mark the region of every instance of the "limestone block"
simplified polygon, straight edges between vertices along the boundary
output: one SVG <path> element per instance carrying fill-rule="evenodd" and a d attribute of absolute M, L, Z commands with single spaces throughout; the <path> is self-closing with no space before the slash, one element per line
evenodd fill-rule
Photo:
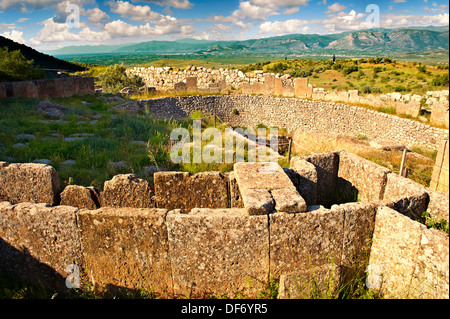
<path fill-rule="evenodd" d="M 293 272 L 304 272 L 310 270 L 314 267 L 318 267 L 330 264 L 336 265 L 340 265 L 343 244 L 344 218 L 344 214 L 342 210 L 333 211 L 323 208 L 303 214 L 290 214 L 277 212 L 269 215 L 270 223 L 270 266 L 271 276 L 278 279 L 283 274 L 287 274 Z"/>
<path fill-rule="evenodd" d="M 224 208 L 228 207 L 228 191 L 227 180 L 223 175 L 218 172 L 202 172 L 191 176 L 185 172 L 156 172 L 154 176 L 156 205 L 160 208 L 175 209 L 180 209 L 185 213 L 196 207 L 201 208 Z"/>
<path fill-rule="evenodd" d="M 139 178 L 134 174 L 121 174 L 113 177 L 113 179 L 105 182 L 104 184 L 103 199 L 104 206 L 115 207 L 130 207 L 141 208 L 156 207 L 152 197 L 154 193 L 152 186 L 145 180 Z"/>
<path fill-rule="evenodd" d="M 308 78 L 296 78 L 294 79 L 294 83 L 295 93 L 294 91 L 295 97 L 307 97 L 308 93 Z"/>
<path fill-rule="evenodd" d="M 283 86 L 282 79 L 280 78 L 275 78 L 274 81 L 274 90 L 273 94 L 276 96 L 282 96 L 283 94 Z"/>
<path fill-rule="evenodd" d="M 296 156 L 291 158 L 290 165 L 290 169 L 295 172 L 293 184 L 297 187 L 296 188 L 299 193 L 305 200 L 308 206 L 316 204 L 317 200 L 317 186 L 318 180 L 316 167 L 311 163 L 301 158 L 301 157 Z"/>
<path fill-rule="evenodd" d="M 35 82 L 39 92 L 39 99 L 46 99 L 50 97 L 59 97 L 56 95 L 58 95 L 56 91 L 56 79 L 41 79 L 43 80 L 38 80 Z"/>
<path fill-rule="evenodd" d="M 409 101 L 407 104 L 401 101 L 396 103 L 395 104 L 397 113 L 402 114 L 409 115 L 413 117 L 418 117 L 420 114 L 421 106 L 420 102 L 416 101 Z"/>
<path fill-rule="evenodd" d="M 172 262 L 174 291 L 176 295 L 195 297 L 204 297 L 212 293 L 228 297 L 234 297 L 237 292 L 245 296 L 256 296 L 258 291 L 264 289 L 267 283 L 269 270 L 269 236 L 267 216 L 249 216 L 244 209 L 194 209 L 190 213 L 185 214 L 174 211 L 167 214 L 167 223 L 171 262 Z"/>
<path fill-rule="evenodd" d="M 228 176 L 229 177 L 229 181 L 230 199 L 231 208 L 243 208 L 243 202 L 235 176 L 234 172 L 230 172 Z"/>
<path fill-rule="evenodd" d="M 433 168 L 432 179 L 430 183 L 430 188 L 440 191 L 449 193 L 449 168 L 448 170 L 449 164 L 449 143 L 448 139 L 446 140 L 442 140 L 439 145 L 438 153 L 436 157 L 435 164 Z"/>
<path fill-rule="evenodd" d="M 188 76 L 190 77 L 186 77 L 186 82 L 187 90 L 190 91 L 196 91 L 197 89 L 197 77 L 195 76 Z"/>
<path fill-rule="evenodd" d="M 99 194 L 100 195 L 99 191 L 94 189 L 76 185 L 67 185 L 61 194 L 61 205 L 65 205 L 70 206 L 87 209 L 98 209 L 100 206 Z"/>
<path fill-rule="evenodd" d="M 347 152 L 343 151 L 340 153 L 338 177 L 339 177 L 351 183 L 358 191 L 358 200 L 365 201 L 379 200 L 382 199 L 387 181 L 387 175 L 392 171 L 363 158 Z"/>
<path fill-rule="evenodd" d="M 0 256 L 0 269 L 12 271 L 21 277 L 29 281 L 57 291 L 67 291 L 65 283 L 66 277 L 74 271 L 66 272 L 66 266 L 75 265 L 82 271 L 83 263 L 79 231 L 76 218 L 78 208 L 66 206 L 49 207 L 45 204 L 22 203 L 14 205 L 7 202 L 0 202 Z"/>
<path fill-rule="evenodd" d="M 174 90 L 177 91 L 185 91 L 187 90 L 187 86 L 186 83 L 182 82 L 178 82 L 174 84 Z"/>
<path fill-rule="evenodd" d="M 284 274 L 280 276 L 279 289 L 277 299 L 334 299 L 338 297 L 339 293 L 339 289 L 341 270 L 339 266 L 330 264 L 309 269 L 301 272 L 296 272 L 288 274 Z"/>
<path fill-rule="evenodd" d="M 444 100 L 437 103 L 434 103 L 431 108 L 431 115 L 430 122 L 439 125 L 446 127 L 444 128 L 449 128 L 449 102 L 448 100 Z"/>
<path fill-rule="evenodd" d="M 295 92 L 294 87 L 291 83 L 285 83 L 287 84 L 283 85 L 283 91 L 282 93 L 283 97 L 293 97 L 295 96 Z"/>
<path fill-rule="evenodd" d="M 165 218 L 167 211 L 162 209 L 114 208 L 105 207 L 97 210 L 83 210 L 79 212 L 78 217 L 85 264 L 85 270 L 91 283 L 100 291 L 114 291 L 123 289 L 144 289 L 164 294 L 172 292 L 172 277 L 167 230 Z"/>
<path fill-rule="evenodd" d="M 0 201 L 8 201 L 14 203 L 26 202 L 45 203 L 52 205 L 59 203 L 60 182 L 58 174 L 54 168 L 46 164 L 24 163 L 14 163 L 10 164 L 5 162 L 0 162 Z"/>
<path fill-rule="evenodd" d="M 410 285 L 413 274 L 415 270 L 423 231 L 426 227 L 419 223 L 414 221 L 387 207 L 380 207 L 377 212 L 368 267 L 368 280 L 370 288 L 381 289 L 387 298 L 400 298 L 415 297 L 410 295 L 412 291 Z"/>
<path fill-rule="evenodd" d="M 31 81 L 21 81 L 19 82 L 11 82 L 12 90 L 12 96 L 16 98 L 39 98 L 39 94 L 38 87 Z"/>
<path fill-rule="evenodd" d="M 249 163 L 241 162 L 234 165 L 235 176 L 243 199 L 243 203 L 249 214 L 260 214 L 271 213 L 274 208 L 278 211 L 293 212 L 304 212 L 307 208 L 306 203 L 297 191 L 293 183 L 280 166 L 276 163 L 265 163 L 261 162 Z"/>
<path fill-rule="evenodd" d="M 371 240 L 373 235 L 375 224 L 375 220 L 378 207 L 382 205 L 382 203 L 376 202 L 366 203 L 359 202 L 355 203 L 349 203 L 332 206 L 331 211 L 343 211 L 345 221 L 343 235 L 341 266 L 343 266 L 346 272 L 357 274 L 363 271 L 368 262 L 371 246 Z"/>
<path fill-rule="evenodd" d="M 315 166 L 317 173 L 317 204 L 327 204 L 331 196 L 334 191 L 338 174 L 339 164 L 339 152 L 328 151 L 326 152 L 318 153 L 314 153 L 304 158 L 307 161 Z"/>
<path fill-rule="evenodd" d="M 414 298 L 437 299 L 449 299 L 449 234 L 435 229 L 422 229 L 422 232 L 419 249 L 417 255 L 417 261 L 411 283 L 411 288 Z"/>

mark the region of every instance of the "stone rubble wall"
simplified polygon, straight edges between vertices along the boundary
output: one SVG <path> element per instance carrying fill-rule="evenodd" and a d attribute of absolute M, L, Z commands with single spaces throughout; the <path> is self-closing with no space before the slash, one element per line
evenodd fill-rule
<path fill-rule="evenodd" d="M 357 137 L 362 135 L 371 140 L 377 139 L 394 141 L 410 147 L 415 146 L 438 149 L 441 139 L 448 139 L 449 133 L 448 129 L 441 129 L 423 123 L 360 107 L 331 102 L 314 101 L 299 99 L 280 98 L 268 96 L 238 95 L 215 95 L 213 96 L 199 96 L 173 97 L 143 100 L 136 102 L 131 102 L 116 106 L 117 109 L 124 109 L 131 112 L 143 111 L 147 110 L 151 116 L 164 117 L 183 118 L 195 111 L 202 111 L 208 114 L 215 114 L 230 125 L 244 127 L 254 127 L 261 123 L 269 127 L 277 127 L 284 128 L 291 132 L 298 130 L 314 131 L 345 135 Z M 238 114 L 232 111 L 237 110 Z"/>
<path fill-rule="evenodd" d="M 66 78 L 45 79 L 30 81 L 24 81 L 0 83 L 0 99 L 9 97 L 18 98 L 29 98 L 42 99 L 64 97 L 69 97 L 77 95 L 91 95 L 95 94 L 94 83 L 94 77 L 64 77 Z"/>
<path fill-rule="evenodd" d="M 168 296 L 190 296 L 205 297 L 212 293 L 232 298 L 237 293 L 255 298 L 267 285 L 269 276 L 280 281 L 279 298 L 300 298 L 298 280 L 308 278 L 337 286 L 349 279 L 363 276 L 369 265 L 389 265 L 382 269 L 383 292 L 403 299 L 403 293 L 394 290 L 405 281 L 414 283 L 416 297 L 448 298 L 448 234 L 427 228 L 414 220 L 423 210 L 433 208 L 448 214 L 448 195 L 426 188 L 398 175 L 383 170 L 381 166 L 345 152 L 325 152 L 301 159 L 292 157 L 291 172 L 277 178 L 268 190 L 273 197 L 275 210 L 254 215 L 240 193 L 251 180 L 259 163 L 248 163 L 226 176 L 213 172 L 191 175 L 180 172 L 156 172 L 154 189 L 144 180 L 129 174 L 115 176 L 102 191 L 90 188 L 67 186 L 61 195 L 61 201 L 80 206 L 51 206 L 44 194 L 54 192 L 44 187 L 34 190 L 23 199 L 11 196 L 7 190 L 24 190 L 22 182 L 16 179 L 4 179 L 0 189 L 3 196 L 0 205 L 0 248 L 2 269 L 12 271 L 29 280 L 40 281 L 56 289 L 64 290 L 65 280 L 70 273 L 69 265 L 77 265 L 90 283 L 100 291 L 147 289 Z M 282 207 L 299 206 L 285 197 L 271 194 L 273 190 L 294 188 L 299 199 L 305 191 L 314 199 L 327 200 L 316 195 L 323 186 L 307 189 L 297 184 L 307 179 L 314 182 L 319 176 L 338 188 L 342 179 L 360 191 L 361 201 L 334 205 L 329 208 L 317 205 L 298 210 L 283 211 Z M 50 166 L 42 164 L 31 167 L 24 164 L 16 167 L 18 176 L 34 175 L 33 183 L 39 185 L 50 178 L 41 172 L 53 171 Z M 410 247 L 411 253 L 400 251 L 401 260 L 394 252 L 403 242 L 401 238 L 417 238 L 421 238 Z M 4 176 L 10 165 L 1 164 L 0 176 Z M 373 191 L 367 190 L 374 178 L 379 180 Z M 422 283 L 431 279 L 435 286 L 431 287 Z M 291 178 L 293 173 L 302 175 L 303 179 Z M 276 164 L 275 174 L 284 174 Z M 407 257 L 409 265 L 400 262 Z M 386 263 L 387 259 L 394 259 L 394 263 Z M 411 225 L 403 227 L 396 222 Z M 333 280 L 326 281 L 327 276 L 332 276 Z"/>
<path fill-rule="evenodd" d="M 423 96 L 416 94 L 403 94 L 396 92 L 378 95 L 360 95 L 358 90 L 331 92 L 321 88 L 315 88 L 309 83 L 308 78 L 292 78 L 288 75 L 266 73 L 260 70 L 248 73 L 235 69 L 216 69 L 190 66 L 183 70 L 166 67 L 162 68 L 154 67 L 136 67 L 127 70 L 128 74 L 140 76 L 147 87 L 153 87 L 158 90 L 193 91 L 229 94 L 233 90 L 243 94 L 266 95 L 272 96 L 304 98 L 321 101 L 368 105 L 375 108 L 394 108 L 397 114 L 411 116 L 429 122 L 426 118 L 422 117 L 422 112 L 431 113 L 430 123 L 449 128 L 449 90 L 427 92 Z"/>

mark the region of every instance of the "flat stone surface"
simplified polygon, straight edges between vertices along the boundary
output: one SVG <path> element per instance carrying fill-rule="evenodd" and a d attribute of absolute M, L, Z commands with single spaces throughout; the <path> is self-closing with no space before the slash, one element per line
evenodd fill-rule
<path fill-rule="evenodd" d="M 280 275 L 295 272 L 309 271 L 312 267 L 321 266 L 329 264 L 340 265 L 343 244 L 344 228 L 344 212 L 340 210 L 319 209 L 311 212 L 299 214 L 275 213 L 269 215 L 270 221 L 270 270 L 272 278 L 280 278 Z"/>
<path fill-rule="evenodd" d="M 380 207 L 376 214 L 376 219 L 369 262 L 368 279 L 372 288 L 381 288 L 388 298 L 392 296 L 403 298 L 407 298 L 411 290 L 410 282 L 415 269 L 418 258 L 419 247 L 422 236 L 422 231 L 427 227 L 419 223 L 413 221 L 409 218 L 387 207 Z"/>
<path fill-rule="evenodd" d="M 156 207 L 153 199 L 154 191 L 152 186 L 145 180 L 139 178 L 134 174 L 122 174 L 112 177 L 114 179 L 104 182 L 103 201 L 104 206 L 115 207 L 126 207 L 145 208 Z"/>
<path fill-rule="evenodd" d="M 73 206 L 75 207 L 87 209 L 98 209 L 100 206 L 99 200 L 97 196 L 97 192 L 91 189 L 81 186 L 73 185 L 66 186 L 61 194 L 61 205 Z"/>
<path fill-rule="evenodd" d="M 78 216 L 86 272 L 91 283 L 99 290 L 115 291 L 125 289 L 143 289 L 163 294 L 172 294 L 172 275 L 169 254 L 169 248 L 165 218 L 167 211 L 162 209 L 114 208 L 104 207 L 98 210 L 81 210 Z"/>
<path fill-rule="evenodd" d="M 30 163 L 12 163 L 0 162 L 0 201 L 9 201 L 13 203 L 27 202 L 42 203 L 46 203 L 53 205 L 57 203 L 59 199 L 60 184 L 59 177 L 55 169 L 49 165 Z"/>
<path fill-rule="evenodd" d="M 294 185 L 289 177 L 277 163 L 252 162 L 242 163 L 234 164 L 234 174 L 240 192 L 242 196 L 244 206 L 250 215 L 260 215 L 270 213 L 274 210 L 288 212 L 302 212 L 306 211 L 307 207 L 306 203 L 297 191 Z"/>
<path fill-rule="evenodd" d="M 67 266 L 74 264 L 82 270 L 83 262 L 79 232 L 76 217 L 78 211 L 76 207 L 62 206 L 49 207 L 45 204 L 21 203 L 14 205 L 7 202 L 0 202 L 0 256 L 0 268 L 14 272 L 23 278 L 29 281 L 57 291 L 67 291 L 65 280 L 69 274 L 65 270 Z"/>
<path fill-rule="evenodd" d="M 170 212 L 167 217 L 167 223 L 172 264 L 175 295 L 205 297 L 212 293 L 230 298 L 239 292 L 243 296 L 257 296 L 257 292 L 264 289 L 267 283 L 269 268 L 269 239 L 268 220 L 267 216 L 249 216 L 244 209 L 193 209 L 188 215 L 176 211 Z"/>

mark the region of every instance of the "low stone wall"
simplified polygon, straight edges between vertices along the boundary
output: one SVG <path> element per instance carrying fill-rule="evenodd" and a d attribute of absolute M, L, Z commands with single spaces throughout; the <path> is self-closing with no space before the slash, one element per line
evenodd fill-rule
<path fill-rule="evenodd" d="M 68 78 L 46 79 L 31 81 L 10 82 L 0 83 L 0 98 L 12 97 L 17 98 L 31 98 L 42 99 L 62 97 L 70 97 L 76 95 L 82 95 L 95 94 L 94 83 L 94 77 L 66 77 Z"/>
<path fill-rule="evenodd" d="M 188 67 L 184 70 L 167 67 L 162 68 L 148 67 L 137 67 L 126 70 L 127 72 L 141 77 L 146 85 L 160 90 L 193 91 L 229 94 L 233 88 L 243 94 L 304 98 L 323 101 L 358 104 L 364 104 L 376 108 L 392 108 L 399 114 L 415 117 L 427 122 L 426 118 L 420 116 L 422 111 L 431 112 L 430 123 L 449 128 L 449 104 L 448 100 L 449 90 L 435 91 L 430 91 L 422 96 L 415 94 L 403 94 L 396 92 L 378 95 L 372 94 L 361 96 L 357 90 L 330 92 L 322 88 L 315 88 L 310 84 L 308 78 L 292 78 L 287 74 L 266 73 L 260 70 L 245 74 L 237 69 L 220 69 Z"/>
<path fill-rule="evenodd" d="M 360 107 L 330 102 L 321 102 L 298 99 L 278 98 L 266 96 L 256 96 L 246 95 L 224 96 L 201 96 L 175 97 L 144 100 L 137 102 L 131 102 L 117 106 L 118 109 L 125 109 L 131 112 L 148 110 L 151 115 L 159 117 L 170 117 L 179 118 L 186 117 L 194 111 L 201 111 L 218 116 L 224 121 L 234 126 L 253 127 L 261 123 L 269 127 L 276 127 L 285 128 L 289 131 L 304 130 L 346 135 L 355 137 L 363 135 L 372 140 L 376 139 L 393 141 L 404 144 L 408 147 L 418 146 L 435 149 L 439 149 L 439 144 L 442 139 L 448 139 L 449 131 L 430 126 L 426 124 Z M 238 110 L 238 114 L 233 114 L 234 109 Z"/>
<path fill-rule="evenodd" d="M 191 175 L 180 172 L 156 172 L 154 191 L 147 182 L 134 175 L 119 175 L 105 183 L 104 191 L 70 186 L 67 195 L 60 194 L 63 200 L 69 203 L 79 190 L 85 195 L 82 205 L 91 198 L 101 208 L 89 209 L 61 205 L 52 207 L 47 204 L 0 202 L 0 250 L 2 257 L 0 267 L 33 281 L 39 281 L 55 289 L 64 290 L 66 279 L 77 268 L 98 291 L 127 291 L 145 288 L 168 297 L 177 296 L 206 297 L 211 294 L 233 297 L 237 293 L 254 298 L 267 286 L 270 277 L 280 281 L 280 297 L 301 297 L 295 280 L 309 278 L 322 282 L 332 273 L 335 287 L 355 278 L 363 278 L 368 265 L 385 265 L 384 260 L 397 258 L 392 247 L 402 243 L 401 238 L 413 238 L 419 228 L 421 238 L 413 256 L 404 251 L 415 271 L 406 271 L 406 279 L 398 275 L 404 271 L 393 264 L 402 264 L 399 259 L 383 270 L 383 279 L 388 283 L 380 288 L 384 292 L 402 298 L 402 294 L 390 288 L 400 286 L 403 281 L 418 283 L 419 297 L 448 298 L 448 235 L 439 231 L 427 230 L 425 226 L 411 219 L 430 207 L 436 192 L 423 187 L 418 188 L 407 179 L 382 170 L 378 165 L 344 152 L 327 152 L 302 159 L 292 158 L 291 172 L 285 175 L 277 164 L 273 164 L 274 178 L 270 185 L 257 175 L 267 171 L 267 167 L 261 170 L 262 163 L 239 163 L 229 177 L 213 172 Z M 363 201 L 333 205 L 329 208 L 308 205 L 305 211 L 298 201 L 303 199 L 296 189 L 305 190 L 297 182 L 323 178 L 337 189 L 343 179 L 366 195 Z M 266 190 L 273 202 L 270 210 L 265 206 L 265 198 L 244 199 L 239 205 L 243 208 L 231 208 L 232 203 L 238 204 L 241 190 Z M 378 171 L 383 172 L 380 185 L 386 181 L 384 189 L 375 184 L 373 192 L 367 189 L 373 173 L 378 177 Z M 45 165 L 30 168 L 25 164 L 17 168 L 41 176 L 36 170 L 48 171 L 52 167 Z M 432 269 L 436 286 L 432 291 L 421 285 Z M 0 190 L 14 189 L 21 183 L 14 179 L 5 179 Z M 38 201 L 47 190 L 43 188 L 41 194 L 37 192 L 27 200 Z M 1 165 L 1 176 L 11 165 Z M 290 180 L 294 172 L 304 178 Z M 283 190 L 292 195 L 278 194 L 275 190 Z M 388 216 L 382 207 L 390 207 Z M 406 222 L 412 227 L 399 227 Z M 40 179 L 35 177 L 34 182 L 40 184 Z"/>

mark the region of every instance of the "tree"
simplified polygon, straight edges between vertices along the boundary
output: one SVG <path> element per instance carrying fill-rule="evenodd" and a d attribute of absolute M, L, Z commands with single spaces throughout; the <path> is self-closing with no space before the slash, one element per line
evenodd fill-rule
<path fill-rule="evenodd" d="M 103 92 L 110 93 L 114 93 L 118 92 L 125 87 L 138 88 L 142 85 L 142 79 L 135 75 L 127 75 L 125 66 L 122 64 L 116 64 L 106 68 L 105 72 L 99 75 L 99 79 L 102 86 Z"/>
<path fill-rule="evenodd" d="M 45 74 L 42 70 L 37 67 L 33 67 L 33 60 L 26 60 L 22 53 L 18 50 L 10 52 L 7 47 L 3 47 L 5 48 L 0 48 L 0 82 L 15 81 L 20 81 L 41 79 L 45 78 Z"/>
<path fill-rule="evenodd" d="M 335 55 L 334 53 L 332 59 L 333 65 L 335 63 L 336 57 L 335 59 Z"/>

